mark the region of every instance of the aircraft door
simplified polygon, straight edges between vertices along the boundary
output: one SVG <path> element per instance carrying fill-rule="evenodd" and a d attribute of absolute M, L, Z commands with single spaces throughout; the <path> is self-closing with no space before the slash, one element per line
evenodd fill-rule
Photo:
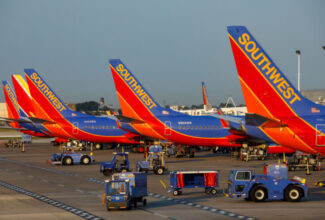
<path fill-rule="evenodd" d="M 171 134 L 171 121 L 165 121 L 164 135 L 166 136 L 170 136 Z"/>
<path fill-rule="evenodd" d="M 78 122 L 74 122 L 73 124 L 72 133 L 74 135 L 78 135 L 78 127 L 79 123 Z"/>
<path fill-rule="evenodd" d="M 316 146 L 325 146 L 325 124 L 317 124 L 316 127 Z"/>

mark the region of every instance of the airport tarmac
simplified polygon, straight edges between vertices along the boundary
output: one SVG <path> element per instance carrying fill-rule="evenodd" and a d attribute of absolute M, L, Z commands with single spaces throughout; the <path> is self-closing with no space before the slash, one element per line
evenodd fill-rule
<path fill-rule="evenodd" d="M 180 170 L 219 170 L 219 192 L 217 196 L 209 196 L 205 194 L 203 189 L 184 189 L 183 194 L 175 197 L 168 193 L 161 184 L 161 180 L 169 186 L 169 173 L 167 172 L 162 177 L 152 173 L 148 173 L 148 204 L 144 208 L 140 203 L 137 209 L 107 211 L 100 201 L 104 192 L 104 182 L 105 178 L 99 171 L 99 162 L 111 160 L 113 150 L 103 150 L 93 151 L 96 162 L 88 166 L 79 165 L 67 166 L 52 165 L 47 163 L 53 153 L 58 152 L 58 147 L 54 147 L 45 140 L 38 139 L 32 144 L 26 145 L 24 153 L 19 149 L 0 148 L 0 219 L 129 219 L 199 219 L 313 219 L 325 219 L 325 188 L 319 188 L 313 185 L 316 181 L 325 180 L 325 165 L 322 171 L 312 171 L 312 175 L 306 175 L 304 171 L 289 172 L 290 177 L 299 176 L 307 179 L 309 190 L 308 199 L 301 202 L 295 203 L 280 201 L 269 201 L 261 203 L 250 202 L 240 199 L 223 198 L 222 189 L 227 187 L 227 178 L 230 168 L 250 168 L 256 173 L 262 173 L 264 164 L 273 160 L 244 162 L 233 159 L 226 155 L 212 153 L 208 151 L 197 152 L 195 158 L 167 158 L 166 163 L 169 171 Z M 135 153 L 129 153 L 131 168 L 135 170 L 135 161 L 144 160 L 143 154 Z"/>

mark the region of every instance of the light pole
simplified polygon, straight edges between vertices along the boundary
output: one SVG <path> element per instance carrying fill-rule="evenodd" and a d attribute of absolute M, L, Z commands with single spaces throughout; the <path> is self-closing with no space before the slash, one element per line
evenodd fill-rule
<path fill-rule="evenodd" d="M 296 52 L 298 59 L 298 90 L 300 93 L 300 59 L 301 51 L 300 50 L 296 50 Z"/>

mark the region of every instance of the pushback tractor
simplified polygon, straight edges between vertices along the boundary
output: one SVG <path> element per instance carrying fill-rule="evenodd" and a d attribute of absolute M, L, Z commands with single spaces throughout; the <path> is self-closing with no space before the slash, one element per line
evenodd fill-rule
<path fill-rule="evenodd" d="M 307 199 L 307 186 L 304 179 L 297 177 L 292 180 L 288 179 L 288 167 L 284 164 L 277 164 L 275 165 L 268 165 L 264 167 L 264 174 L 258 175 L 253 174 L 251 170 L 243 169 L 237 169 L 231 170 L 228 179 L 228 196 L 234 198 L 243 198 L 246 200 L 251 200 L 255 202 L 261 202 L 267 200 L 284 200 L 294 202 L 298 202 L 303 198 Z"/>
<path fill-rule="evenodd" d="M 115 151 L 113 156 L 112 161 L 102 162 L 101 161 L 100 168 L 100 172 L 101 172 L 106 176 L 108 176 L 114 173 L 115 172 L 130 171 L 130 166 L 128 157 L 128 153 L 117 153 Z"/>
<path fill-rule="evenodd" d="M 71 165 L 76 164 L 89 165 L 93 160 L 92 156 L 85 154 L 79 153 L 75 153 L 73 150 L 66 147 L 63 147 L 61 153 L 56 153 L 52 155 L 50 163 L 52 164 L 61 165 Z"/>

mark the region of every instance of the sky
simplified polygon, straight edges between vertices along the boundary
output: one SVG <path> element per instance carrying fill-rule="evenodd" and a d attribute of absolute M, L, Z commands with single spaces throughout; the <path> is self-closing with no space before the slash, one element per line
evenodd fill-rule
<path fill-rule="evenodd" d="M 277 65 L 293 84 L 297 85 L 297 49 L 301 50 L 301 90 L 325 89 L 325 52 L 322 48 L 325 44 L 325 1 L 319 0 L 223 0 L 135 0 L 28 0 L 0 0 L 0 75 L 2 80 L 10 80 L 10 74 L 24 74 L 24 68 L 34 68 L 46 81 L 64 102 L 76 103 L 93 100 L 98 101 L 100 97 L 105 97 L 105 103 L 119 107 L 114 84 L 108 63 L 109 59 L 118 58 L 122 60 L 159 104 L 178 105 L 202 104 L 201 81 L 205 82 L 210 102 L 214 105 L 227 101 L 228 96 L 232 96 L 238 106 L 244 102 L 229 41 L 226 27 L 230 25 L 245 25 Z M 0 102 L 4 102 L 3 92 L 0 92 Z"/>

